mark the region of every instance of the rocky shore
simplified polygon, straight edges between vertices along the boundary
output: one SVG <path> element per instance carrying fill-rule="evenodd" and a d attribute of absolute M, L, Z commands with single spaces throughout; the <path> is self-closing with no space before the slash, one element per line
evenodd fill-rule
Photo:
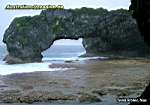
<path fill-rule="evenodd" d="M 23 73 L 7 75 L 0 76 L 0 103 L 25 103 L 46 102 L 50 103 L 57 102 L 64 103 L 68 102 L 81 103 L 93 103 L 97 102 L 99 103 L 112 101 L 106 96 L 112 97 L 114 102 L 116 102 L 116 98 L 121 97 L 135 97 L 141 94 L 150 79 L 149 76 L 150 72 L 149 70 L 150 60 L 146 59 L 132 59 L 128 60 L 107 60 L 101 61 L 97 60 L 87 61 L 79 61 L 61 64 L 55 64 L 48 67 L 58 67 L 62 66 L 63 67 L 72 67 L 76 69 L 69 70 L 65 71 L 43 72 Z"/>

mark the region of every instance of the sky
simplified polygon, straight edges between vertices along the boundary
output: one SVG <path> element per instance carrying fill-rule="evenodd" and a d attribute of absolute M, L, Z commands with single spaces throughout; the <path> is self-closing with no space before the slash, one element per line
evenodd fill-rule
<path fill-rule="evenodd" d="M 12 20 L 16 17 L 27 16 L 31 16 L 39 14 L 41 12 L 38 10 L 5 10 L 6 5 L 12 4 L 17 5 L 15 4 L 20 5 L 22 4 L 31 5 L 37 4 L 42 5 L 64 5 L 64 6 L 66 9 L 71 8 L 75 8 L 88 7 L 97 8 L 101 7 L 105 8 L 109 10 L 113 10 L 121 8 L 128 9 L 128 8 L 130 4 L 130 0 L 0 0 L 0 32 L 0 45 L 4 43 L 2 41 L 5 30 L 7 29 Z M 75 41 L 77 42 L 66 40 L 68 41 L 62 40 L 58 41 L 57 40 L 57 44 L 76 44 L 80 44 L 82 40 Z"/>

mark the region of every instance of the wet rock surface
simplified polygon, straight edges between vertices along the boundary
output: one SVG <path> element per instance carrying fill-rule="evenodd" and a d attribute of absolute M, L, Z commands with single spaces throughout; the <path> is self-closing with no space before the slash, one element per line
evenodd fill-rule
<path fill-rule="evenodd" d="M 43 72 L 21 73 L 1 76 L 0 81 L 1 86 L 0 89 L 0 101 L 3 105 L 3 103 L 24 103 L 47 102 L 51 103 L 55 102 L 59 102 L 66 103 L 64 102 L 85 103 L 93 103 L 98 102 L 100 103 L 113 101 L 108 99 L 107 96 L 112 97 L 114 101 L 118 97 L 127 97 L 140 95 L 144 89 L 150 79 L 149 76 L 150 72 L 149 69 L 149 65 L 150 61 L 142 59 L 138 60 L 114 60 L 100 61 L 96 61 L 76 62 L 67 64 L 66 66 L 71 65 L 74 69 L 66 70 L 68 71 Z M 63 65 L 64 69 L 65 64 L 59 64 L 59 66 Z"/>

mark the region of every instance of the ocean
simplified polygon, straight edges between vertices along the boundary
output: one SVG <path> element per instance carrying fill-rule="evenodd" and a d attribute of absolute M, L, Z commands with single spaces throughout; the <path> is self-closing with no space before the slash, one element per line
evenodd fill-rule
<path fill-rule="evenodd" d="M 49 68 L 49 65 L 53 63 L 62 63 L 68 60 L 77 60 L 82 61 L 90 59 L 96 59 L 99 57 L 94 57 L 80 58 L 79 56 L 87 52 L 85 50 L 83 47 L 84 46 L 74 46 L 60 45 L 56 45 L 54 46 L 53 46 L 42 53 L 43 57 L 43 62 L 39 63 L 34 63 L 20 64 L 16 64 L 10 65 L 5 63 L 5 61 L 3 61 L 3 58 L 7 55 L 7 51 L 5 46 L 0 46 L 0 75 L 7 75 L 15 73 L 22 73 L 40 71 L 50 71 L 54 72 L 55 71 L 69 70 L 72 68 Z M 113 97 L 109 96 L 108 95 L 107 99 L 102 102 L 98 103 L 60 103 L 34 103 L 31 105 L 127 105 L 127 103 L 116 103 L 116 102 Z M 14 104 L 4 103 L 0 103 L 2 105 L 30 105 L 28 104 L 14 103 Z M 101 58 L 103 58 L 102 56 Z"/>
<path fill-rule="evenodd" d="M 99 59 L 97 58 L 104 59 L 108 59 L 105 57 L 79 57 L 82 55 L 86 53 L 86 52 L 83 46 L 79 45 L 53 45 L 53 46 L 42 53 L 43 57 L 43 58 L 41 63 L 32 63 L 20 64 L 16 64 L 10 65 L 5 63 L 5 61 L 3 61 L 4 57 L 8 54 L 6 46 L 0 46 L 0 75 L 6 75 L 16 73 L 22 73 L 40 71 L 59 71 L 71 69 L 72 68 L 49 68 L 49 65 L 53 63 L 63 63 L 67 61 L 81 61 L 93 59 Z"/>
<path fill-rule="evenodd" d="M 2 61 L 7 54 L 7 50 L 6 46 L 2 45 L 0 45 L 0 61 Z"/>
<path fill-rule="evenodd" d="M 86 52 L 83 46 L 77 45 L 72 45 L 74 46 L 68 45 L 53 45 L 55 46 L 50 46 L 52 47 L 48 49 L 42 53 L 43 57 L 43 62 L 57 62 L 55 63 L 59 62 L 63 62 L 67 60 L 75 60 L 79 59 L 79 56 L 85 53 L 86 53 Z"/>
<path fill-rule="evenodd" d="M 53 63 L 62 63 L 69 60 L 69 61 L 72 60 L 83 60 L 85 59 L 78 57 L 81 55 L 85 53 L 85 48 L 84 50 L 83 46 L 76 45 L 70 46 L 72 45 L 53 45 L 53 46 L 42 53 L 43 57 L 42 61 L 44 62 L 39 63 L 35 63 L 19 64 L 9 65 L 4 62 L 6 61 L 3 61 L 4 57 L 8 54 L 6 46 L 0 46 L 0 75 L 6 75 L 14 73 L 23 73 L 27 72 L 42 71 L 54 71 L 63 70 L 67 70 L 67 68 L 51 68 L 51 69 L 47 66 Z"/>
<path fill-rule="evenodd" d="M 71 45 L 73 46 L 69 45 L 53 45 L 53 46 L 42 53 L 43 57 L 43 61 L 45 62 L 50 61 L 57 61 L 72 60 L 78 58 L 78 56 L 79 56 L 85 53 L 85 50 L 83 46 L 77 45 Z M 6 48 L 7 50 L 6 46 L 2 46 L 1 44 L 0 49 L 0 58 L 1 62 L 2 60 L 5 56 L 6 54 L 7 56 L 7 52 Z"/>

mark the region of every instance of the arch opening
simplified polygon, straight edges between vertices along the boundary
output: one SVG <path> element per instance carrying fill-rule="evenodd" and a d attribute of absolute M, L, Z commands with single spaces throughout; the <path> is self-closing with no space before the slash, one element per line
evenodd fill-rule
<path fill-rule="evenodd" d="M 43 52 L 42 53 L 43 57 L 42 61 L 45 62 L 62 62 L 76 60 L 80 57 L 78 56 L 80 56 L 86 53 L 86 51 L 84 47 L 83 46 L 82 42 L 82 38 L 81 38 L 77 40 L 67 39 L 60 39 L 55 41 L 51 47 Z"/>

